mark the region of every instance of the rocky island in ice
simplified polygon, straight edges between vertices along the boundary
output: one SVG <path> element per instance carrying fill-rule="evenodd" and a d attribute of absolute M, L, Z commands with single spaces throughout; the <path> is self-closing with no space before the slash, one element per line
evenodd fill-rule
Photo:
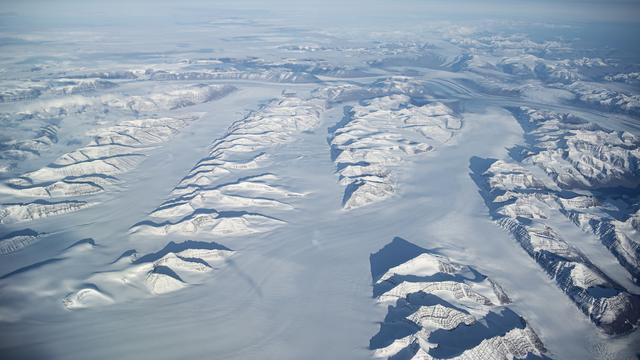
<path fill-rule="evenodd" d="M 394 194 L 396 186 L 394 176 L 406 166 L 410 166 L 408 161 L 412 156 L 429 151 L 448 142 L 451 138 L 462 126 L 462 120 L 445 104 L 438 102 L 417 106 L 411 104 L 411 97 L 404 95 L 392 95 L 364 101 L 363 105 L 347 108 L 344 119 L 330 130 L 330 142 L 332 154 L 340 179 L 340 183 L 346 187 L 343 199 L 343 205 L 345 209 L 355 208 L 386 199 Z"/>
<path fill-rule="evenodd" d="M 375 358 L 402 359 L 491 359 L 526 358 L 530 355 L 540 356 L 547 351 L 538 336 L 525 320 L 507 306 L 512 302 L 499 285 L 472 267 L 454 262 L 446 257 L 420 247 L 400 238 L 395 239 L 370 257 L 374 296 L 380 304 L 388 306 L 388 311 L 379 331 L 369 342 Z"/>

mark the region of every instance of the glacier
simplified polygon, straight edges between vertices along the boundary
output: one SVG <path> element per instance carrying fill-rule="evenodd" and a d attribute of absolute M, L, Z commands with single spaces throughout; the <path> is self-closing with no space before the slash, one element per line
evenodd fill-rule
<path fill-rule="evenodd" d="M 398 2 L 275 1 L 87 2 L 30 0 L 3 4 L 0 19 L 0 359 L 162 359 L 189 358 L 240 359 L 632 359 L 640 356 L 640 49 L 636 41 L 638 4 L 626 1 L 544 2 L 492 0 L 483 3 L 403 0 Z"/>

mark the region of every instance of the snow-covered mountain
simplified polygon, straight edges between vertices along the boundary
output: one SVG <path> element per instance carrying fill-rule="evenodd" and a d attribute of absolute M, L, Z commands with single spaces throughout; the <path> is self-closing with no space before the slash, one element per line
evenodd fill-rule
<path fill-rule="evenodd" d="M 628 43 L 634 19 L 610 29 L 596 23 L 503 20 L 495 10 L 487 21 L 436 15 L 443 9 L 420 2 L 390 6 L 376 1 L 361 7 L 330 2 L 311 12 L 300 4 L 282 9 L 275 5 L 180 3 L 128 3 L 114 20 L 108 17 L 112 4 L 87 10 L 86 4 L 42 5 L 35 19 L 23 14 L 28 5 L 7 4 L 0 14 L 0 333 L 1 359 L 165 359 L 186 358 L 249 359 L 632 359 L 640 354 L 640 132 L 639 56 L 635 44 Z M 590 9 L 595 1 L 578 5 Z"/>

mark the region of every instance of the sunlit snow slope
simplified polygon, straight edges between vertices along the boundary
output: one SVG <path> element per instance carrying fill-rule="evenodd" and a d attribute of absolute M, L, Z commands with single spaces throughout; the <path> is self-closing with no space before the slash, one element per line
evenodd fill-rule
<path fill-rule="evenodd" d="M 202 4 L 178 6 L 166 19 L 154 3 L 134 27 L 127 13 L 118 21 L 105 19 L 59 24 L 64 18 L 32 24 L 18 12 L 0 11 L 0 356 L 4 359 L 556 359 L 634 359 L 640 352 L 640 58 L 619 39 L 597 44 L 593 27 L 532 21 L 430 21 L 405 9 L 400 20 L 380 13 L 374 25 L 355 16 L 320 25 L 290 14 Z"/>

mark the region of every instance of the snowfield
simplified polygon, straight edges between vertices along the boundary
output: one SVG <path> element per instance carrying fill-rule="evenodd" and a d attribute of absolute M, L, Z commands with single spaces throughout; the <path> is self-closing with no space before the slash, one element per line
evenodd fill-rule
<path fill-rule="evenodd" d="M 634 359 L 640 354 L 640 51 L 626 42 L 629 30 L 617 39 L 591 34 L 605 25 L 543 21 L 469 20 L 427 21 L 421 4 L 415 14 L 398 8 L 367 18 L 387 5 L 372 4 L 353 14 L 350 5 L 318 7 L 318 14 L 339 7 L 344 13 L 323 17 L 331 26 L 292 13 L 215 4 L 179 7 L 162 3 L 144 10 L 144 21 L 132 27 L 130 13 L 112 20 L 107 4 L 97 19 L 67 23 L 58 13 L 67 8 L 45 8 L 33 18 L 18 4 L 0 15 L 0 359 L 425 359 Z M 87 5 L 75 4 L 73 14 L 82 14 Z"/>

